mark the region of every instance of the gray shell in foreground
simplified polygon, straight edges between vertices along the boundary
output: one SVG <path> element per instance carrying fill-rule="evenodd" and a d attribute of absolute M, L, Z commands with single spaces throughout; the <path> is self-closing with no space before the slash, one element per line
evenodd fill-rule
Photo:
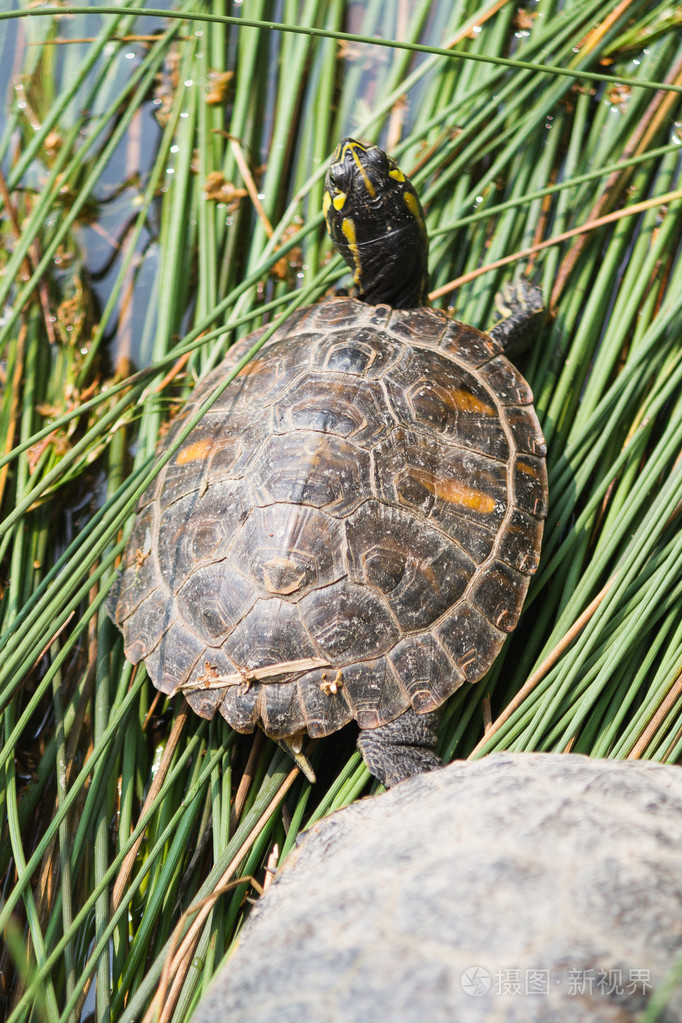
<path fill-rule="evenodd" d="M 529 388 L 491 337 L 431 309 L 396 310 L 340 297 L 295 313 L 207 411 L 143 496 L 123 562 L 121 584 L 110 613 L 125 635 L 125 654 L 134 664 L 143 659 L 155 686 L 168 695 L 184 691 L 193 709 L 206 718 L 218 711 L 239 731 L 251 732 L 258 723 L 274 738 L 328 735 L 354 718 L 363 729 L 393 721 L 411 705 L 420 714 L 438 708 L 464 681 L 475 682 L 488 670 L 518 619 L 531 576 L 537 567 L 547 500 L 545 447 Z M 160 451 L 164 451 L 254 341 L 253 335 L 233 348 L 224 363 L 203 381 L 173 425 Z"/>
<path fill-rule="evenodd" d="M 460 763 L 410 779 L 384 795 L 348 806 L 312 828 L 285 865 L 253 914 L 237 946 L 200 1005 L 191 1023 L 317 1023 L 390 1020 L 402 1023 L 532 1023 L 536 1021 L 619 1023 L 637 1020 L 682 953 L 682 772 L 678 767 L 639 762 L 598 761 L 575 755 L 497 754 L 478 762 Z M 682 983 L 679 978 L 657 1023 L 682 1021 Z"/>

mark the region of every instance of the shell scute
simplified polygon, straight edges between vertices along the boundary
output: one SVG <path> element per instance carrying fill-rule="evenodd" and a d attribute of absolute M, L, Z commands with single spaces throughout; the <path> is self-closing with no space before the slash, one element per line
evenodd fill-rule
<path fill-rule="evenodd" d="M 331 669 L 318 669 L 307 673 L 297 681 L 300 699 L 304 710 L 307 732 L 313 738 L 319 738 L 336 731 L 353 719 L 353 712 L 349 704 L 343 680 L 343 671 Z"/>
<path fill-rule="evenodd" d="M 318 330 L 325 333 L 332 330 L 348 328 L 355 329 L 361 326 L 374 326 L 380 329 L 384 328 L 388 322 L 392 311 L 390 307 L 385 305 L 380 305 L 372 307 L 365 305 L 363 309 L 359 310 L 357 301 L 348 297 L 333 297 L 320 304 L 310 307 L 304 311 L 304 317 L 307 329 Z"/>
<path fill-rule="evenodd" d="M 515 629 L 520 614 L 527 586 L 527 578 L 500 561 L 494 560 L 481 569 L 473 582 L 468 598 L 473 605 L 499 630 L 509 633 Z"/>
<path fill-rule="evenodd" d="M 320 588 L 338 580 L 344 573 L 342 560 L 343 530 L 341 523 L 324 512 L 310 506 L 278 503 L 264 508 L 255 508 L 242 528 L 236 540 L 230 560 L 235 569 L 245 578 L 256 582 L 264 594 L 278 595 L 296 601 L 312 589 Z"/>
<path fill-rule="evenodd" d="M 496 627 L 469 602 L 459 602 L 435 629 L 435 633 L 454 662 L 458 670 L 468 682 L 472 683 L 481 678 L 492 664 L 500 650 L 506 635 Z"/>
<path fill-rule="evenodd" d="M 345 695 L 353 711 L 353 715 L 361 728 L 371 728 L 392 720 L 404 711 L 409 701 L 405 690 L 386 657 L 381 657 L 374 660 L 355 663 L 342 670 L 342 679 Z"/>
<path fill-rule="evenodd" d="M 157 588 L 159 581 L 154 544 L 156 513 L 156 505 L 148 505 L 138 516 L 126 548 L 122 565 L 122 571 L 113 618 L 119 625 L 127 620 L 141 603 L 148 596 Z"/>
<path fill-rule="evenodd" d="M 363 447 L 368 448 L 381 439 L 396 422 L 387 409 L 385 395 L 380 384 L 373 380 L 361 379 L 349 381 L 346 375 L 339 373 L 335 376 L 327 372 L 318 371 L 305 373 L 292 382 L 291 389 L 273 409 L 276 432 L 315 430 L 322 433 L 331 433 L 350 440 Z"/>
<path fill-rule="evenodd" d="M 524 454 L 515 457 L 513 461 L 513 481 L 514 502 L 516 506 L 531 513 L 535 518 L 544 519 L 547 513 L 547 471 L 544 459 Z"/>
<path fill-rule="evenodd" d="M 397 508 L 374 501 L 367 501 L 346 521 L 347 554 L 351 580 L 381 591 L 401 629 L 406 632 L 426 629 L 463 594 L 475 568 L 474 563 L 440 531 Z"/>
<path fill-rule="evenodd" d="M 168 593 L 158 586 L 147 595 L 123 623 L 125 627 L 125 655 L 134 665 L 144 658 L 146 662 L 151 653 L 162 641 L 167 631 L 177 619 L 177 610 Z M 148 666 L 148 671 L 154 682 L 158 685 L 157 677 Z"/>
<path fill-rule="evenodd" d="M 263 727 L 267 734 L 276 739 L 282 739 L 304 731 L 306 727 L 305 713 L 300 698 L 299 690 L 295 681 L 273 683 L 267 686 L 262 686 L 260 701 L 260 713 Z"/>
<path fill-rule="evenodd" d="M 398 357 L 395 344 L 386 332 L 368 327 L 335 332 L 317 352 L 317 361 L 320 367 L 328 372 L 371 379 L 380 378 Z"/>
<path fill-rule="evenodd" d="M 215 716 L 216 708 L 216 696 L 214 691 L 206 689 L 198 689 L 185 692 L 185 698 L 192 710 L 202 718 L 210 720 Z M 252 731 L 256 720 L 248 731 Z"/>
<path fill-rule="evenodd" d="M 459 321 L 449 321 L 440 343 L 441 348 L 466 366 L 477 369 L 503 352 L 502 346 L 487 334 Z"/>
<path fill-rule="evenodd" d="M 225 429 L 224 421 L 218 413 L 208 415 L 219 424 L 216 433 L 215 441 L 208 455 L 208 466 L 204 486 L 207 488 L 225 481 L 243 479 L 261 444 L 269 434 L 267 418 L 261 413 L 230 417 L 233 425 L 229 431 Z"/>
<path fill-rule="evenodd" d="M 273 598 L 259 598 L 243 616 L 224 642 L 223 647 L 228 657 L 248 673 L 250 669 L 274 666 L 306 658 L 315 658 L 318 654 L 304 625 L 303 617 L 299 612 L 299 605 L 290 603 L 283 599 Z M 273 675 L 273 685 L 278 684 L 277 675 Z"/>
<path fill-rule="evenodd" d="M 222 413 L 221 422 L 227 412 L 231 414 L 237 409 L 262 409 L 269 406 L 278 393 L 289 386 L 291 376 L 305 367 L 309 361 L 311 349 L 317 337 L 315 333 L 305 333 L 294 339 L 287 334 L 283 336 L 274 335 L 270 343 L 258 352 L 241 370 L 233 382 L 226 388 L 213 407 L 213 411 L 218 414 Z"/>
<path fill-rule="evenodd" d="M 219 702 L 223 694 L 230 685 L 241 684 L 239 666 L 227 656 L 225 652 L 220 646 L 207 645 L 204 656 L 199 658 L 187 679 L 187 685 L 193 685 L 197 688 L 186 692 L 188 700 L 195 692 L 202 692 L 206 698 L 212 700 L 215 709 L 216 700 Z M 225 680 L 225 689 L 214 689 L 215 683 L 221 680 Z"/>
<path fill-rule="evenodd" d="M 544 458 L 546 451 L 546 446 L 537 416 L 533 407 L 527 406 L 511 406 L 500 409 L 500 418 L 510 432 L 515 446 L 518 451 Z"/>
<path fill-rule="evenodd" d="M 329 660 L 330 664 L 346 664 L 357 658 L 367 658 L 376 656 L 389 650 L 398 637 L 399 631 L 386 602 L 378 592 L 345 578 L 327 587 L 321 592 L 312 592 L 303 597 L 298 605 L 307 628 L 318 648 L 320 656 Z"/>
<path fill-rule="evenodd" d="M 458 669 L 434 634 L 429 633 L 406 637 L 389 652 L 388 656 L 395 673 L 402 681 L 409 694 L 411 704 L 418 713 L 437 709 L 466 679 L 464 673 Z"/>
<path fill-rule="evenodd" d="M 500 536 L 496 552 L 498 559 L 523 574 L 529 576 L 535 573 L 539 564 L 543 526 L 543 521 L 515 507 L 507 520 L 505 531 Z"/>
<path fill-rule="evenodd" d="M 196 490 L 165 508 L 160 515 L 157 545 L 161 576 L 172 593 L 176 593 L 196 567 L 209 562 L 219 561 L 225 558 L 242 523 L 249 514 L 249 496 L 246 488 L 238 484 L 222 484 L 201 491 Z"/>
<path fill-rule="evenodd" d="M 242 620 L 254 604 L 257 596 L 250 581 L 242 576 L 223 560 L 207 563 L 194 569 L 177 593 L 177 606 L 183 621 L 207 644 L 214 644 L 225 639 Z"/>
<path fill-rule="evenodd" d="M 461 529 L 457 529 L 456 523 L 471 521 L 494 534 L 503 522 L 507 501 L 507 474 L 506 465 L 471 451 L 445 444 L 438 438 L 399 428 L 392 432 L 388 439 L 375 449 L 376 490 L 386 502 L 402 506 L 429 519 L 454 539 L 462 536 L 465 541 L 464 549 L 469 552 L 469 545 Z"/>
<path fill-rule="evenodd" d="M 496 398 L 501 406 L 520 406 L 531 405 L 533 401 L 532 391 L 523 377 L 504 356 L 499 356 L 479 367 L 478 372 Z"/>
<path fill-rule="evenodd" d="M 193 494 L 202 488 L 208 475 L 210 462 L 210 457 L 221 431 L 221 424 L 217 419 L 204 416 L 196 424 L 188 436 L 161 472 L 156 491 L 161 508 L 165 508 L 184 497 Z M 168 448 L 174 442 L 184 423 L 176 420 L 163 447 Z"/>
<path fill-rule="evenodd" d="M 405 343 L 411 344 L 417 342 L 435 347 L 442 343 L 447 329 L 451 322 L 443 311 L 427 308 L 411 309 L 407 315 L 403 312 L 397 312 L 392 316 L 390 324 L 393 335 Z"/>
<path fill-rule="evenodd" d="M 161 691 L 169 695 L 174 693 L 180 685 L 184 684 L 190 676 L 194 667 L 206 654 L 206 646 L 178 616 L 163 635 L 161 639 L 150 653 L 145 656 L 145 665 L 150 676 Z"/>
<path fill-rule="evenodd" d="M 241 683 L 227 688 L 222 697 L 219 704 L 219 711 L 235 730 L 242 733 L 251 733 L 258 724 L 261 716 L 261 686 L 257 684 Z"/>
<path fill-rule="evenodd" d="M 409 428 L 417 426 L 440 435 L 459 446 L 466 447 L 502 461 L 508 459 L 509 447 L 494 399 L 487 388 L 470 372 L 461 367 L 453 360 L 444 359 L 440 352 L 409 347 L 387 383 L 392 404 L 401 422 Z"/>
<path fill-rule="evenodd" d="M 346 514 L 371 494 L 371 478 L 369 470 L 369 454 L 350 442 L 331 434 L 323 438 L 317 433 L 296 431 L 292 433 L 272 436 L 265 443 L 255 463 L 252 478 L 257 503 L 262 505 L 283 502 L 311 505 L 337 515 Z"/>

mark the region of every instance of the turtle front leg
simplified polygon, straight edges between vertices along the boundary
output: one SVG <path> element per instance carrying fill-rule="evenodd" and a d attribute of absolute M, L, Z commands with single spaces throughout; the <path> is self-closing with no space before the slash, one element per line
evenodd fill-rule
<path fill-rule="evenodd" d="M 521 353 L 531 345 L 544 323 L 545 313 L 543 306 L 543 297 L 541 289 L 524 279 L 506 285 L 495 297 L 496 321 L 488 331 L 489 335 L 503 346 L 506 355 L 511 358 Z"/>
<path fill-rule="evenodd" d="M 439 711 L 418 715 L 411 707 L 394 720 L 377 728 L 360 730 L 357 745 L 370 772 L 388 788 L 414 775 L 427 772 L 444 765 L 435 752 L 438 738 L 438 727 L 441 715 Z"/>

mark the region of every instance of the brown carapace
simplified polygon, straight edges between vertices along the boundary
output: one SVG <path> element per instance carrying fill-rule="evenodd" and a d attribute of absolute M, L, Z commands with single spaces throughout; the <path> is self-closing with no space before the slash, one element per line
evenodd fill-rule
<path fill-rule="evenodd" d="M 488 670 L 519 617 L 530 578 L 537 567 L 547 500 L 545 448 L 528 385 L 503 354 L 505 340 L 540 313 L 537 290 L 521 285 L 505 319 L 488 335 L 427 307 L 397 308 L 395 298 L 373 304 L 360 298 L 331 298 L 291 315 L 194 428 L 141 500 L 111 614 L 125 635 L 125 653 L 133 663 L 143 659 L 154 684 L 167 695 L 182 692 L 198 714 L 211 718 L 217 710 L 242 733 L 261 725 L 266 734 L 295 746 L 302 736 L 324 737 L 354 719 L 360 727 L 359 746 L 372 772 L 387 784 L 439 764 L 435 752 L 437 710 L 463 682 L 476 682 Z M 218 383 L 255 342 L 256 334 L 242 340 L 199 386 L 163 442 L 164 451 Z M 370 152 L 375 196 L 382 188 L 380 173 L 392 174 L 405 210 L 422 208 L 404 201 L 404 176 L 396 182 L 395 164 L 384 157 L 383 172 L 372 148 L 344 139 L 334 157 L 353 148 L 347 164 L 357 190 L 367 187 L 358 168 Z M 335 204 L 346 220 L 360 217 L 349 190 L 343 203 L 334 185 Z M 361 296 L 370 284 L 353 266 Z M 411 259 L 410 264 L 425 273 L 425 259 Z"/>

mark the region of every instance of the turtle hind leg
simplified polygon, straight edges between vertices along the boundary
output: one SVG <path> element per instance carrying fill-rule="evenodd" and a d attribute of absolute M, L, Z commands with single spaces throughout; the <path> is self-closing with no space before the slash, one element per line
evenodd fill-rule
<path fill-rule="evenodd" d="M 400 716 L 387 724 L 371 729 L 361 730 L 356 743 L 370 772 L 388 788 L 416 774 L 428 772 L 443 765 L 435 750 L 437 743 L 440 711 L 418 714 L 410 707 Z"/>
<path fill-rule="evenodd" d="M 495 297 L 497 320 L 488 332 L 491 337 L 503 346 L 505 354 L 512 357 L 528 348 L 537 336 L 544 322 L 545 314 L 541 289 L 522 278 L 515 282 L 506 285 Z"/>

